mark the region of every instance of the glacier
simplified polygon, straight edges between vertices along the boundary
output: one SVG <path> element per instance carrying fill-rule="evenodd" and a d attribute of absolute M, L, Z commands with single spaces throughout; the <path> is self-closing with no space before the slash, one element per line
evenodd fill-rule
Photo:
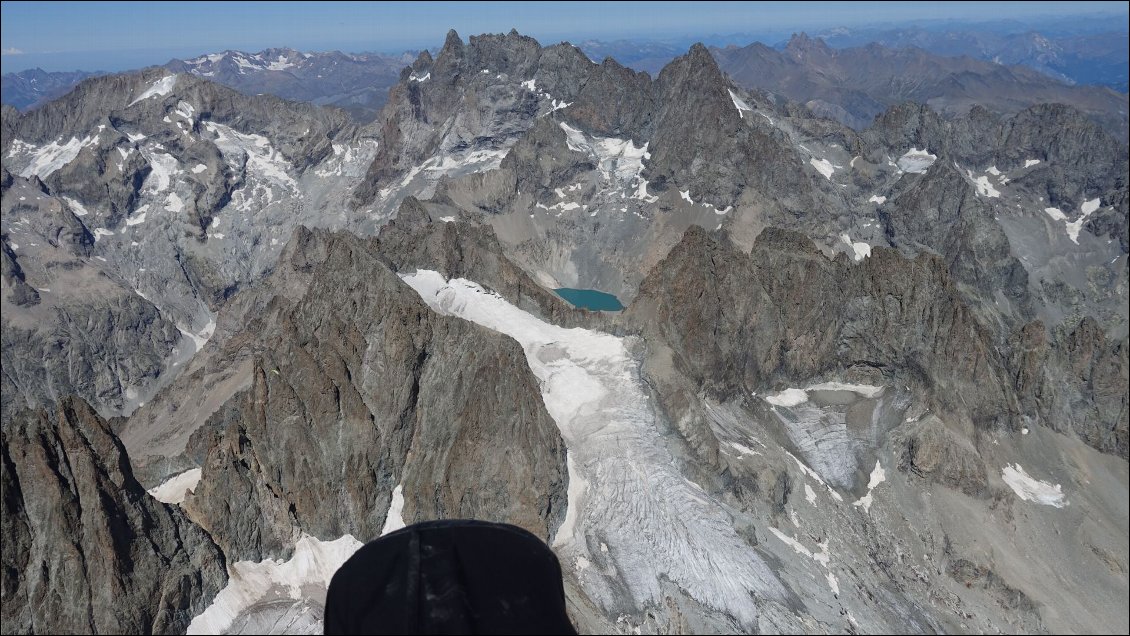
<path fill-rule="evenodd" d="M 700 603 L 732 615 L 750 630 L 756 627 L 758 612 L 751 594 L 780 601 L 787 595 L 783 586 L 761 556 L 735 532 L 730 510 L 680 473 L 678 462 L 666 445 L 652 402 L 640 376 L 640 363 L 629 353 L 630 340 L 593 330 L 555 326 L 513 306 L 502 297 L 467 279 L 448 279 L 434 270 L 399 274 L 435 312 L 459 317 L 512 337 L 522 345 L 529 366 L 541 384 L 542 398 L 567 445 L 570 480 L 567 517 L 553 544 L 566 567 L 571 567 L 589 596 L 608 611 L 637 610 L 662 602 L 661 581 L 672 581 Z M 622 607 L 625 589 L 636 607 Z"/>

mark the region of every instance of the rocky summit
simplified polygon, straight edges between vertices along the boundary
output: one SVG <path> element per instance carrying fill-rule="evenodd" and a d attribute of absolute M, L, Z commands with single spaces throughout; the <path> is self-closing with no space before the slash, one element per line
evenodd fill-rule
<path fill-rule="evenodd" d="M 329 578 L 363 544 L 414 522 L 464 517 L 515 524 L 546 541 L 561 560 L 569 616 L 581 633 L 1126 632 L 1130 377 L 1127 155 L 1120 133 L 1093 112 L 1033 95 L 1024 104 L 982 82 L 957 108 L 916 92 L 893 97 L 859 81 L 877 50 L 836 51 L 797 37 L 784 50 L 689 48 L 654 75 L 513 32 L 463 38 L 451 30 L 440 48 L 405 60 L 375 118 L 216 83 L 224 74 L 301 89 L 332 63 L 362 65 L 362 58 L 314 57 L 288 48 L 200 57 L 140 71 L 86 78 L 68 94 L 25 112 L 2 108 L 2 252 L 3 620 L 7 632 L 319 633 Z M 624 311 L 578 309 L 554 290 L 611 293 Z M 936 67 L 918 51 L 882 58 L 903 74 Z M 845 81 L 868 98 L 848 117 L 823 103 L 845 97 Z M 341 103 L 373 107 L 373 86 L 364 85 Z"/>

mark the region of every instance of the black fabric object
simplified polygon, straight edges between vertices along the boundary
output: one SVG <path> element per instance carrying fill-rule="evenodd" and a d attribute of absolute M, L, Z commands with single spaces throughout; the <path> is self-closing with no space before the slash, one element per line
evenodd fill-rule
<path fill-rule="evenodd" d="M 445 520 L 414 524 L 364 545 L 334 574 L 328 590 L 324 618 L 325 634 L 577 634 L 567 616 L 561 569 L 555 554 L 536 536 L 516 526 L 469 520 Z"/>

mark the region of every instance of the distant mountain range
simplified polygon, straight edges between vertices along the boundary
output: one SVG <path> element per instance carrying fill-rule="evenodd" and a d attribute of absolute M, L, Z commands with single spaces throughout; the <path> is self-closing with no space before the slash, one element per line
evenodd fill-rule
<path fill-rule="evenodd" d="M 386 101 L 389 88 L 398 82 L 400 70 L 415 59 L 415 53 L 392 56 L 372 53 L 348 54 L 336 51 L 312 53 L 286 48 L 271 48 L 256 53 L 228 50 L 185 60 L 173 59 L 163 66 L 177 73 L 188 73 L 223 84 L 247 95 L 270 94 L 289 99 L 343 108 L 360 121 L 372 120 Z M 64 94 L 84 79 L 104 73 L 98 72 L 45 72 L 41 68 L 3 75 L 2 86 L 3 102 L 24 110 L 35 107 Z"/>
<path fill-rule="evenodd" d="M 186 72 L 226 85 L 248 95 L 266 93 L 289 99 L 339 107 L 349 111 L 357 120 L 368 121 L 374 118 L 386 100 L 390 88 L 398 82 L 400 70 L 415 60 L 415 53 L 393 56 L 369 53 L 349 54 L 336 51 L 312 53 L 285 48 L 270 48 L 254 54 L 230 50 L 185 60 L 172 60 L 164 66 L 175 72 Z"/>
<path fill-rule="evenodd" d="M 835 49 L 820 39 L 801 34 L 794 36 L 781 51 L 756 43 L 743 47 L 728 47 L 711 51 L 722 69 L 743 87 L 764 90 L 805 104 L 815 112 L 860 130 L 890 106 L 908 101 L 926 104 L 946 116 L 966 113 L 976 104 L 998 113 L 1013 113 L 1038 103 L 1066 103 L 1081 109 L 1104 127 L 1126 138 L 1127 95 L 1101 86 L 1071 86 L 1025 66 L 1000 64 L 967 57 L 943 57 L 918 48 L 892 48 L 873 43 L 860 47 Z"/>
<path fill-rule="evenodd" d="M 11 105 L 21 110 L 25 110 L 51 100 L 64 94 L 84 79 L 103 73 L 97 72 L 78 71 L 64 72 L 49 72 L 36 68 L 2 75 L 2 103 Z"/>
<path fill-rule="evenodd" d="M 833 49 L 855 48 L 875 43 L 890 49 L 918 48 L 936 55 L 948 57 L 968 56 L 975 59 L 1009 65 L 1023 65 L 1070 84 L 1108 86 L 1120 92 L 1127 92 L 1130 69 L 1130 39 L 1125 29 L 1112 30 L 1092 21 L 1083 25 L 1067 23 L 1063 25 L 1040 24 L 1020 25 L 1013 23 L 949 23 L 941 25 L 871 28 L 833 28 L 814 34 Z M 610 57 L 631 68 L 655 74 L 668 62 L 687 48 L 692 40 L 622 40 L 611 41 L 589 40 L 577 45 L 595 62 Z M 704 42 L 719 48 L 756 41 L 770 43 L 770 49 L 783 50 L 790 40 L 771 34 L 729 34 L 703 38 Z"/>
<path fill-rule="evenodd" d="M 915 27 L 889 30 L 865 29 L 855 30 L 842 28 L 819 33 L 818 37 L 834 48 L 858 47 L 871 43 L 898 49 L 914 47 L 942 56 L 965 56 L 1012 65 L 1023 65 L 1072 84 L 1104 85 L 1121 92 L 1127 92 L 1130 54 L 1130 40 L 1126 31 L 1048 36 L 1035 31 L 1016 33 L 1000 33 L 987 30 L 948 29 L 944 30 L 929 30 Z"/>

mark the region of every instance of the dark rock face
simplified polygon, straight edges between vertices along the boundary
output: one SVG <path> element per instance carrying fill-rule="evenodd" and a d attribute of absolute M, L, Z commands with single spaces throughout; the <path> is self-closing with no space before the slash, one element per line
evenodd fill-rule
<path fill-rule="evenodd" d="M 977 427 L 1018 430 L 1034 419 L 1057 423 L 1055 429 L 1075 431 L 1088 445 L 1126 458 L 1126 341 L 1109 343 L 1094 320 L 1085 320 L 1055 347 L 1041 340 L 1042 326 L 1029 329 L 1027 337 L 1036 341 L 1015 347 L 1025 353 L 1015 360 L 1000 354 L 989 331 L 966 304 L 941 258 L 923 254 L 909 261 L 892 250 L 876 249 L 866 261 L 854 266 L 841 259 L 828 260 L 802 235 L 771 229 L 762 233 L 749 257 L 693 228 L 645 282 L 625 316 L 674 350 L 676 365 L 708 392 L 726 400 L 778 382 L 798 381 L 859 366 L 870 367 L 926 389 L 939 413 L 966 414 Z M 977 492 L 984 478 L 966 482 Z M 925 440 L 931 447 L 942 443 L 930 434 Z M 928 450 L 925 457 L 948 450 Z"/>
<path fill-rule="evenodd" d="M 1092 318 L 1084 318 L 1073 330 L 1058 329 L 1049 338 L 1043 324 L 1038 322 L 1025 326 L 1014 338 L 1011 366 L 1026 412 L 1038 414 L 1040 423 L 1062 432 L 1072 430 L 1094 448 L 1126 458 L 1128 454 L 1128 435 L 1127 431 L 1128 395 L 1127 387 L 1130 376 L 1127 338 L 1111 339 Z"/>
<path fill-rule="evenodd" d="M 938 482 L 972 496 L 985 496 L 988 482 L 982 458 L 969 440 L 951 430 L 936 416 L 928 415 L 902 433 L 904 440 L 903 453 L 899 459 L 898 469 Z"/>
<path fill-rule="evenodd" d="M 522 526 L 547 539 L 564 517 L 566 478 L 564 444 L 542 404 L 537 385 L 516 342 L 462 321 L 434 314 L 374 253 L 370 243 L 349 235 L 318 235 L 324 260 L 315 264 L 307 293 L 292 303 L 277 297 L 246 329 L 258 341 L 251 388 L 228 401 L 204 426 L 216 437 L 203 463 L 203 480 L 185 505 L 233 558 L 262 558 L 285 553 L 293 545 L 298 529 L 320 537 L 335 538 L 348 533 L 367 541 L 380 535 L 394 487 L 402 487 L 405 521 L 460 517 L 496 520 Z"/>
<path fill-rule="evenodd" d="M 17 306 L 36 305 L 40 300 L 39 292 L 26 283 L 26 279 L 15 255 L 5 239 L 2 244 L 2 252 L 0 252 L 0 272 L 5 287 L 10 289 L 12 303 Z"/>
<path fill-rule="evenodd" d="M 1012 304 L 1014 315 L 1006 316 L 1014 322 L 1031 320 L 1033 313 L 1033 304 L 1028 285 L 1028 275 L 1021 262 L 1011 253 L 1008 239 L 1001 227 L 993 220 L 990 209 L 977 194 L 975 190 L 952 165 L 941 165 L 919 177 L 908 179 L 906 185 L 880 213 L 880 218 L 893 244 L 911 254 L 923 248 L 948 256 L 948 269 L 953 278 L 966 286 L 965 300 L 984 313 L 983 323 L 992 324 L 988 316 L 998 313 L 994 305 L 996 291 L 1004 294 Z"/>
<path fill-rule="evenodd" d="M 182 337 L 174 325 L 163 318 L 153 305 L 136 295 L 107 289 L 108 295 L 91 302 L 61 305 L 53 299 L 51 305 L 41 303 L 35 308 L 47 321 L 31 326 L 22 320 L 0 322 L 5 346 L 2 353 L 4 390 L 3 406 L 4 422 L 16 410 L 33 406 L 37 408 L 48 406 L 68 390 L 104 406 L 110 411 L 120 411 L 128 400 L 125 390 L 154 381 L 163 372 L 166 358 Z M 13 299 L 22 287 L 13 287 Z M 99 360 L 108 362 L 106 366 L 99 365 Z"/>
<path fill-rule="evenodd" d="M 5 633 L 182 633 L 195 615 L 203 610 L 226 581 L 223 555 L 209 537 L 174 507 L 156 501 L 134 480 L 124 448 L 103 420 L 81 400 L 68 398 L 59 405 L 56 415 L 25 411 L 4 423 L 2 452 L 3 514 L 3 620 Z"/>
<path fill-rule="evenodd" d="M 956 581 L 970 587 L 975 586 L 988 592 L 1002 608 L 1016 612 L 1030 619 L 1037 607 L 1027 596 L 1024 592 L 1011 586 L 998 575 L 991 568 L 979 565 L 967 559 L 958 558 L 950 562 L 945 572 Z"/>
<path fill-rule="evenodd" d="M 801 193 L 807 189 L 799 159 L 783 137 L 768 127 L 743 125 L 743 119 L 728 93 L 728 83 L 704 46 L 696 45 L 684 56 L 676 59 L 663 69 L 655 83 L 661 108 L 649 147 L 651 156 L 645 175 L 657 191 L 662 191 L 675 184 L 691 190 L 696 196 L 720 209 L 736 204 L 742 192 L 748 188 L 785 199 L 792 198 L 788 193 Z"/>

